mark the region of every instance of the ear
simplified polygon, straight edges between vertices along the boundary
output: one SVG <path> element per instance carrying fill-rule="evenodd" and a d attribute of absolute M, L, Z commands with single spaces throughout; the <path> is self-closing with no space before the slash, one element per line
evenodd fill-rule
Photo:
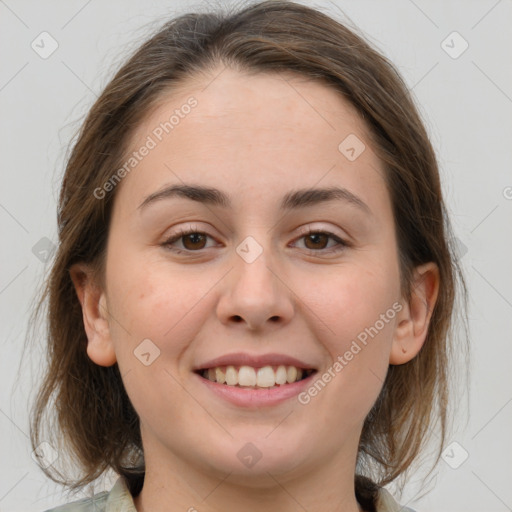
<path fill-rule="evenodd" d="M 72 266 L 70 270 L 70 275 L 82 308 L 84 326 L 88 340 L 87 347 L 87 354 L 92 361 L 101 366 L 112 366 L 117 361 L 110 333 L 106 295 L 95 281 L 92 270 L 85 264 L 78 263 Z"/>
<path fill-rule="evenodd" d="M 412 285 L 411 297 L 397 316 L 397 321 L 390 356 L 390 364 L 397 365 L 406 363 L 414 358 L 419 352 L 425 342 L 432 313 L 438 296 L 440 280 L 438 267 L 434 262 L 429 263 L 416 267 L 414 281 Z"/>

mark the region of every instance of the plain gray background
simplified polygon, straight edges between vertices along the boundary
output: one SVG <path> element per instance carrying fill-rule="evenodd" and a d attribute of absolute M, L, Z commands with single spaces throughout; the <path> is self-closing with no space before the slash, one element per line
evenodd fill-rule
<path fill-rule="evenodd" d="M 512 247 L 511 236 L 512 204 L 512 30 L 512 2 L 508 0 L 454 1 L 399 0 L 387 1 L 335 1 L 305 2 L 359 27 L 369 40 L 396 64 L 416 98 L 440 160 L 445 195 L 458 241 L 460 257 L 469 284 L 472 369 L 469 388 L 458 404 L 456 426 L 448 442 L 450 446 L 433 477 L 425 483 L 413 476 L 401 501 L 419 512 L 496 512 L 512 510 L 512 374 L 510 370 L 512 351 Z M 0 375 L 2 392 L 0 398 L 0 511 L 41 511 L 69 500 L 59 487 L 48 481 L 33 462 L 28 437 L 28 404 L 37 380 L 40 356 L 37 350 L 24 355 L 32 361 L 21 361 L 27 321 L 34 294 L 48 267 L 44 260 L 56 239 L 56 200 L 67 147 L 80 120 L 130 50 L 143 40 L 150 24 L 203 5 L 195 2 L 120 0 L 107 2 L 77 0 L 39 2 L 0 0 L 0 123 L 1 157 L 0 220 L 2 240 L 0 275 L 1 339 Z M 40 41 L 42 32 L 48 32 L 59 46 L 49 57 L 43 58 L 30 46 Z M 20 383 L 13 387 L 22 362 Z M 100 483 L 109 489 L 112 479 Z"/>

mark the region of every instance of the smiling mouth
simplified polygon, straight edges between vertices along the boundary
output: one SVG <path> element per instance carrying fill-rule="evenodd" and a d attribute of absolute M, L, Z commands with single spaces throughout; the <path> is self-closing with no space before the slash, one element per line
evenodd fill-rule
<path fill-rule="evenodd" d="M 265 366 L 257 368 L 245 365 L 239 366 L 227 365 L 229 366 L 221 366 L 205 369 L 197 370 L 196 373 L 207 380 L 220 384 L 234 387 L 258 389 L 258 388 L 269 389 L 286 386 L 307 378 L 317 371 L 313 369 L 305 369 L 287 365 Z"/>

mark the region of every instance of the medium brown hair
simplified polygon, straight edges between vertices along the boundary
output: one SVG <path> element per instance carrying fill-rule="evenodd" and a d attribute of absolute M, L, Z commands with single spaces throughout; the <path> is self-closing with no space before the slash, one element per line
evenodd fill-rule
<path fill-rule="evenodd" d="M 109 468 L 131 481 L 133 474 L 144 474 L 139 419 L 124 389 L 117 363 L 108 368 L 94 364 L 86 354 L 87 339 L 83 324 L 81 307 L 68 271 L 75 262 L 86 262 L 96 268 L 101 278 L 115 188 L 100 200 L 92 193 L 103 186 L 124 161 L 131 135 L 144 118 L 170 91 L 198 73 L 206 73 L 221 65 L 251 72 L 271 72 L 290 71 L 328 85 L 354 106 L 368 127 L 371 145 L 383 164 L 386 184 L 391 198 L 396 229 L 402 291 L 410 299 L 414 266 L 435 261 L 440 272 L 440 288 L 424 345 L 418 355 L 406 364 L 390 366 L 380 395 L 364 423 L 358 452 L 358 471 L 383 486 L 405 473 L 424 447 L 435 424 L 440 431 L 437 461 L 446 435 L 454 306 L 458 280 L 465 295 L 466 286 L 451 244 L 452 234 L 443 200 L 436 156 L 411 95 L 393 65 L 352 29 L 321 12 L 296 3 L 277 0 L 248 5 L 233 12 L 186 14 L 165 23 L 161 29 L 138 49 L 111 80 L 88 113 L 68 159 L 60 195 L 58 211 L 59 244 L 38 310 L 47 305 L 48 366 L 31 415 L 31 440 L 34 448 L 48 439 L 43 432 L 47 413 L 55 410 L 56 430 L 81 473 L 74 479 L 65 478 L 52 467 L 43 468 L 48 477 L 75 489 L 93 481 Z"/>

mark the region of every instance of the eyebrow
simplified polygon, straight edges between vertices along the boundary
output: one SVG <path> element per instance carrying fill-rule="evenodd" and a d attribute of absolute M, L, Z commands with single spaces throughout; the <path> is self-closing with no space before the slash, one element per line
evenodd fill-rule
<path fill-rule="evenodd" d="M 337 200 L 346 202 L 358 208 L 371 216 L 372 214 L 371 210 L 367 204 L 347 189 L 333 186 L 334 187 L 322 188 L 301 189 L 287 193 L 283 198 L 280 205 L 280 211 L 287 211 L 316 205 L 330 201 Z M 175 185 L 167 186 L 145 198 L 138 208 L 143 209 L 152 204 L 159 201 L 176 197 L 185 198 L 201 203 L 224 208 L 232 208 L 232 204 L 228 195 L 219 189 L 198 185 L 180 184 L 182 185 Z"/>

